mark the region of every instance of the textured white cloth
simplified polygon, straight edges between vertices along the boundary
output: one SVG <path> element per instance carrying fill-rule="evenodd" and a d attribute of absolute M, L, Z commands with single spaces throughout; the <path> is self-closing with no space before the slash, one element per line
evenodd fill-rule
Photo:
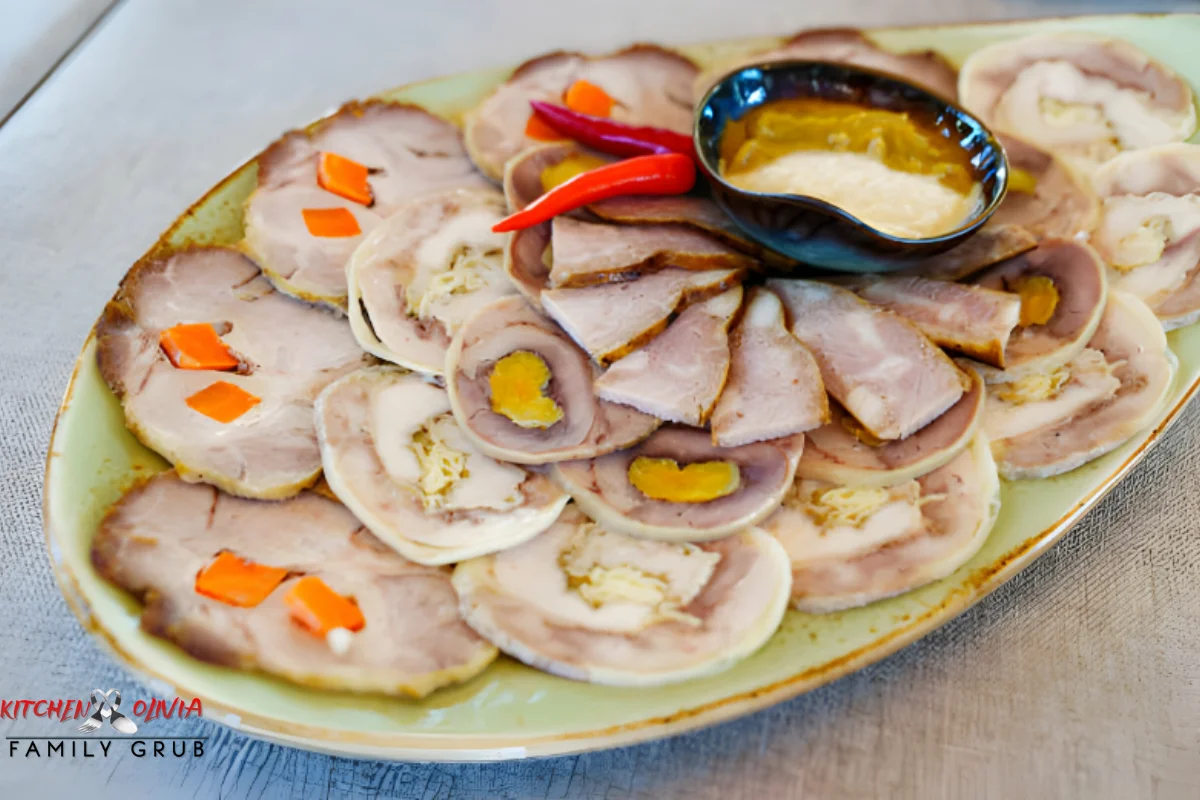
<path fill-rule="evenodd" d="M 0 751 L 0 797 L 320 797 L 755 798 L 875 797 L 904 798 L 1197 798 L 1200 772 L 1200 406 L 1194 404 L 1156 450 L 1099 508 L 1035 565 L 948 627 L 873 668 L 766 712 L 698 734 L 606 753 L 525 763 L 466 766 L 392 765 L 336 759 L 257 742 L 210 723 L 155 723 L 154 734 L 210 735 L 203 759 L 21 759 Z M 623 0 L 319 2 L 219 0 L 125 0 L 0 131 L 0 328 L 0 468 L 6 493 L 0 504 L 0 698 L 83 697 L 94 687 L 121 686 L 133 697 L 149 694 L 95 646 L 66 608 L 51 575 L 42 544 L 40 502 L 43 461 L 53 418 L 81 342 L 123 273 L 173 218 L 227 172 L 286 128 L 310 119 L 344 99 L 435 74 L 516 61 L 554 46 L 605 49 L 636 39 L 684 42 L 788 32 L 813 24 L 876 25 L 1120 10 L 1133 4 L 1020 0 L 805 3 L 798 0 Z M 28 732 L 30 725 L 0 719 L 4 735 Z"/>

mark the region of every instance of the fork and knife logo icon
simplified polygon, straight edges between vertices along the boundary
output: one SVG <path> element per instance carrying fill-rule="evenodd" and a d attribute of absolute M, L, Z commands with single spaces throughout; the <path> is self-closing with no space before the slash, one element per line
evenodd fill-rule
<path fill-rule="evenodd" d="M 116 730 L 121 733 L 132 734 L 137 732 L 137 725 L 127 716 L 119 712 L 121 701 L 121 692 L 115 688 L 105 692 L 95 688 L 90 695 L 90 703 L 86 713 L 91 712 L 89 717 L 75 729 L 82 733 L 91 733 L 101 728 L 105 720 Z"/>

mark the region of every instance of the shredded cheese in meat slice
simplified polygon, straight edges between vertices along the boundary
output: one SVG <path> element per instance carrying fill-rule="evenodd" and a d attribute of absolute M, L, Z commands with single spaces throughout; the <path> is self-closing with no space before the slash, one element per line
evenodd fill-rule
<path fill-rule="evenodd" d="M 1069 365 L 1063 365 L 1049 372 L 1031 374 L 1015 381 L 997 385 L 993 396 L 1007 403 L 1014 405 L 1051 400 L 1059 395 L 1071 376 Z"/>
<path fill-rule="evenodd" d="M 451 490 L 456 483 L 467 477 L 467 454 L 450 446 L 446 441 L 445 425 L 456 425 L 451 414 L 443 414 L 429 421 L 412 436 L 412 448 L 420 466 L 421 474 L 418 484 L 424 506 L 427 511 L 441 510 L 446 504 Z"/>
<path fill-rule="evenodd" d="M 437 319 L 445 324 L 452 334 L 456 320 L 445 318 L 444 310 L 456 297 L 471 294 L 508 280 L 502 269 L 502 255 L 500 250 L 493 249 L 485 250 L 464 246 L 457 251 L 442 271 L 434 273 L 423 287 L 415 281 L 404 290 L 408 315 L 421 320 Z"/>
<path fill-rule="evenodd" d="M 913 480 L 890 487 L 860 488 L 844 486 L 833 486 L 811 481 L 797 481 L 783 502 L 787 507 L 803 511 L 819 528 L 828 529 L 840 527 L 860 528 L 874 515 L 890 503 L 901 502 L 919 506 L 934 499 L 921 497 L 919 482 Z"/>
<path fill-rule="evenodd" d="M 1168 245 L 1175 240 L 1175 233 L 1170 218 L 1166 216 L 1154 216 L 1147 219 L 1134 231 L 1120 238 L 1115 249 L 1110 255 L 1110 264 L 1119 271 L 1124 272 L 1159 261 Z"/>

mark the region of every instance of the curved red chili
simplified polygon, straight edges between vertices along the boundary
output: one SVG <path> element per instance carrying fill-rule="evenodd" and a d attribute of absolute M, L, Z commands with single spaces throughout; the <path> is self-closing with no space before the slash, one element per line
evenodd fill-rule
<path fill-rule="evenodd" d="M 536 100 L 530 103 L 536 117 L 561 134 L 597 151 L 618 156 L 633 156 L 673 152 L 696 158 L 692 140 L 689 136 L 666 129 L 646 126 L 634 126 L 607 118 L 588 115 L 560 106 Z"/>

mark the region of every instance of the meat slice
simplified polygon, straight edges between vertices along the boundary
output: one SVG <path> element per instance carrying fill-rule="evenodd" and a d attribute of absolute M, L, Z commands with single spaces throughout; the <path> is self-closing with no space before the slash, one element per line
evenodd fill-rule
<path fill-rule="evenodd" d="M 963 242 L 940 254 L 921 260 L 895 273 L 901 275 L 912 275 L 938 280 L 956 281 L 967 277 L 987 267 L 1029 251 L 1037 246 L 1038 238 L 1030 231 L 1020 226 L 1008 225 L 993 225 L 990 221 Z"/>
<path fill-rule="evenodd" d="M 890 312 L 873 307 L 846 289 L 815 281 L 779 279 L 768 281 L 768 287 L 779 296 L 788 315 L 792 333 L 815 355 L 827 391 L 873 435 L 882 439 L 904 439 L 934 420 L 956 402 L 964 391 L 959 371 L 950 359 L 915 327 Z"/>
<path fill-rule="evenodd" d="M 728 331 L 740 307 L 743 293 L 740 285 L 708 300 L 688 307 L 663 333 L 611 366 L 594 384 L 597 396 L 610 402 L 627 405 L 662 420 L 701 426 L 708 420 L 726 382 L 730 364 Z"/>
<path fill-rule="evenodd" d="M 988 225 L 1012 225 L 1022 227 L 1041 239 L 1048 238 L 1070 239 L 1093 230 L 1099 220 L 1100 203 L 1087 177 L 1061 159 L 1044 150 L 1009 134 L 996 134 L 1004 147 L 1010 170 L 1007 195 L 989 221 Z"/>
<path fill-rule="evenodd" d="M 776 295 L 758 286 L 749 290 L 745 313 L 731 336 L 729 376 L 711 418 L 712 442 L 724 448 L 779 438 L 815 428 L 830 420 L 829 404 L 818 366 L 811 352 L 788 331 L 782 305 Z"/>
<path fill-rule="evenodd" d="M 786 609 L 790 582 L 787 555 L 771 537 L 753 529 L 704 545 L 639 541 L 596 526 L 570 506 L 555 526 L 530 542 L 498 554 L 460 564 L 453 575 L 467 623 L 509 655 L 529 665 L 569 679 L 616 686 L 658 686 L 721 672 L 756 651 L 776 631 Z"/>
<path fill-rule="evenodd" d="M 578 80 L 585 80 L 601 88 L 615 101 L 611 116 L 620 121 L 671 129 L 683 133 L 690 132 L 692 123 L 691 88 L 697 69 L 691 61 L 679 54 L 653 45 L 638 45 L 609 55 L 590 57 L 577 53 L 555 52 L 536 58 L 523 64 L 468 115 L 465 130 L 466 145 L 476 166 L 491 179 L 501 181 L 506 161 L 540 142 L 524 134 L 531 113 L 529 102 L 535 100 L 561 104 L 565 92 Z"/>
<path fill-rule="evenodd" d="M 542 179 L 546 170 L 571 159 L 583 158 L 599 161 L 616 161 L 616 157 L 598 153 L 583 147 L 570 140 L 565 140 L 531 147 L 508 161 L 504 166 L 503 189 L 510 212 L 520 211 L 546 192 L 546 187 Z M 583 212 L 573 212 L 577 215 Z"/>
<path fill-rule="evenodd" d="M 277 293 L 245 254 L 226 248 L 194 248 L 134 265 L 102 316 L 96 328 L 98 366 L 103 377 L 122 403 L 127 426 L 143 443 L 174 464 L 185 478 L 212 483 L 234 494 L 267 499 L 287 497 L 314 482 L 320 474 L 320 456 L 313 421 L 312 402 L 325 385 L 362 365 L 365 359 L 345 320 Z M 160 331 L 182 323 L 210 323 L 241 362 L 237 372 L 176 369 L 159 346 Z M 258 404 L 231 422 L 221 422 L 190 408 L 186 399 L 220 381 L 234 385 L 260 399 Z"/>
<path fill-rule="evenodd" d="M 246 202 L 244 247 L 262 266 L 265 275 L 282 291 L 305 300 L 344 310 L 347 304 L 346 261 L 365 235 L 405 201 L 450 189 L 486 187 L 488 182 L 473 169 L 464 149 L 457 127 L 414 105 L 379 101 L 351 102 L 309 130 L 288 132 L 258 156 L 258 187 Z M 373 201 L 368 207 L 320 188 L 317 177 L 318 158 L 321 152 L 334 153 L 368 167 Z M 301 212 L 305 209 L 345 208 L 353 214 L 362 232 L 357 236 L 319 237 L 310 233 Z"/>
<path fill-rule="evenodd" d="M 577 288 L 544 289 L 540 294 L 542 310 L 558 324 L 599 363 L 606 364 L 621 358 L 649 341 L 665 329 L 671 316 L 683 305 L 724 291 L 736 285 L 741 273 L 735 270 L 714 270 L 696 271 L 668 268 L 628 281 Z"/>
<path fill-rule="evenodd" d="M 134 487 L 104 515 L 92 544 L 91 560 L 99 574 L 144 602 L 140 625 L 148 633 L 171 641 L 199 660 L 242 670 L 258 670 L 298 684 L 326 689 L 422 697 L 440 687 L 466 680 L 481 672 L 496 657 L 496 649 L 474 633 L 459 617 L 457 596 L 448 571 L 414 564 L 385 548 L 341 505 L 310 491 L 280 503 L 234 498 L 212 487 L 189 484 L 168 471 Z M 334 640 L 309 633 L 291 619 L 284 597 L 301 576 L 317 576 L 336 592 L 352 597 L 365 618 L 365 627 L 351 635 L 343 653 Z M 195 592 L 197 573 L 223 551 L 262 565 L 287 569 L 287 576 L 261 603 L 251 607 L 234 606 Z"/>
<path fill-rule="evenodd" d="M 1021 316 L 1021 301 L 1018 295 L 971 285 L 906 276 L 874 277 L 854 281 L 851 286 L 859 296 L 876 306 L 892 311 L 913 323 L 936 344 L 1000 368 L 1004 367 L 1005 347 Z"/>
<path fill-rule="evenodd" d="M 563 460 L 590 457 L 631 446 L 649 436 L 661 422 L 635 409 L 598 399 L 592 386 L 599 370 L 567 335 L 517 297 L 507 297 L 480 310 L 460 328 L 448 350 L 445 377 L 454 417 L 473 444 L 488 456 L 521 464 L 540 464 Z M 544 424 L 523 426 L 497 410 L 491 385 L 498 362 L 510 356 L 529 353 L 549 374 L 543 385 L 523 387 L 542 404 L 558 410 L 558 419 Z"/>
<path fill-rule="evenodd" d="M 549 274 L 550 285 L 554 288 L 586 286 L 626 279 L 630 274 L 641 274 L 670 266 L 698 270 L 725 269 L 748 269 L 756 264 L 753 259 L 690 227 L 679 225 L 648 225 L 636 226 L 597 224 L 560 216 L 553 219 L 551 234 L 552 262 Z"/>

